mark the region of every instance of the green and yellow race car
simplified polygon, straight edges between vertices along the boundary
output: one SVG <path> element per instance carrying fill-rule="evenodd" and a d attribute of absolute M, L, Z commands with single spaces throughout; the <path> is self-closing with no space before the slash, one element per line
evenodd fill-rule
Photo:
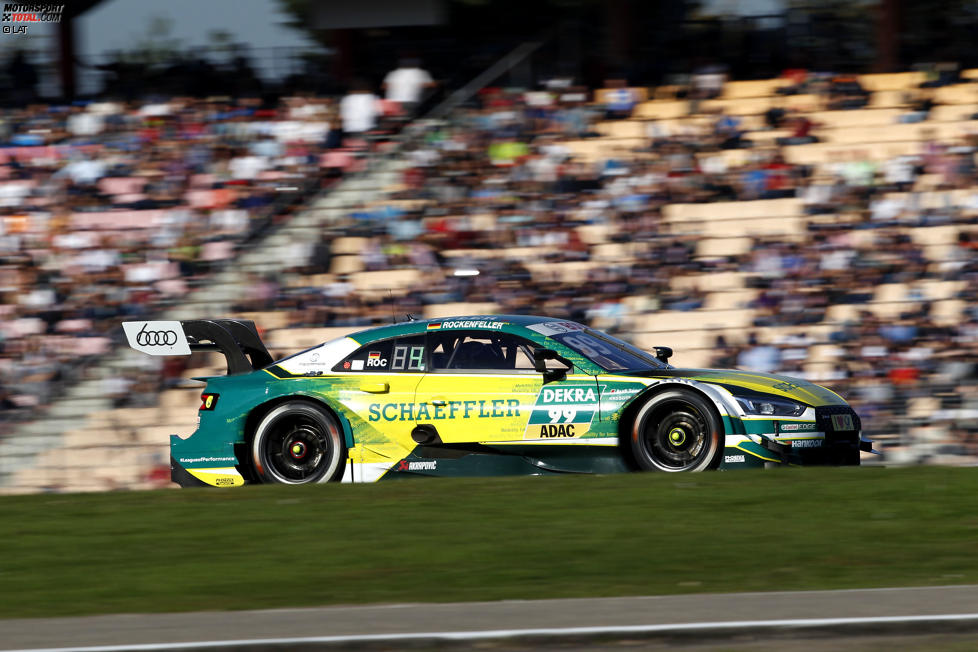
<path fill-rule="evenodd" d="M 236 486 L 249 483 L 365 482 L 408 477 L 652 471 L 674 472 L 788 465 L 859 465 L 861 451 L 871 451 L 871 442 L 862 439 L 859 415 L 835 392 L 800 379 L 739 371 L 683 369 L 668 365 L 671 349 L 657 346 L 654 355 L 579 323 L 534 316 L 493 315 L 404 322 L 361 331 L 273 361 L 252 322 L 231 319 L 124 323 L 130 346 L 152 355 L 186 355 L 197 349 L 220 351 L 227 361 L 228 375 L 205 378 L 197 430 L 188 437 L 170 437 L 172 480 L 183 486 Z"/>

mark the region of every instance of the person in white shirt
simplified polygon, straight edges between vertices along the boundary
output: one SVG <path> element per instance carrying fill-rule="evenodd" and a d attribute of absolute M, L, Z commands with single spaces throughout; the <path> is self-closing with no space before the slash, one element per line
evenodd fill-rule
<path fill-rule="evenodd" d="M 428 72 L 419 66 L 417 61 L 412 59 L 401 60 L 398 67 L 387 74 L 383 82 L 383 87 L 386 93 L 386 99 L 400 104 L 404 111 L 410 115 L 421 101 L 424 89 L 434 86 L 434 81 Z"/>
<path fill-rule="evenodd" d="M 341 99 L 340 106 L 340 114 L 344 133 L 351 134 L 363 134 L 371 130 L 375 127 L 380 110 L 377 97 L 362 82 L 354 85 L 350 92 Z"/>

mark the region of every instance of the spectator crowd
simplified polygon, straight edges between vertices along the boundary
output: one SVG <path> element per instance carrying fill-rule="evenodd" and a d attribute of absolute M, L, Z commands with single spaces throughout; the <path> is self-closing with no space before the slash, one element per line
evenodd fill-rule
<path fill-rule="evenodd" d="M 629 338 L 643 331 L 642 316 L 660 310 L 702 310 L 708 294 L 694 284 L 675 282 L 683 277 L 730 271 L 740 274 L 757 295 L 740 307 L 752 311 L 752 329 L 741 337 L 718 335 L 711 364 L 802 376 L 837 388 L 857 405 L 871 434 L 895 437 L 914 425 L 913 414 L 946 426 L 934 449 L 978 454 L 978 433 L 972 425 L 978 413 L 978 282 L 978 196 L 974 165 L 977 137 L 963 132 L 957 141 L 940 141 L 925 129 L 920 155 L 897 155 L 882 161 L 853 157 L 817 165 L 788 164 L 785 147 L 725 115 L 671 127 L 650 121 L 644 145 L 587 161 L 575 155 L 570 142 L 596 136 L 605 112 L 585 102 L 577 91 L 517 93 L 488 88 L 476 106 L 419 130 L 409 155 L 412 162 L 396 192 L 357 211 L 324 236 L 300 272 L 310 278 L 331 269 L 330 243 L 338 236 L 365 237 L 361 258 L 364 270 L 418 269 L 422 274 L 398 301 L 398 311 L 423 315 L 426 306 L 450 302 L 493 303 L 500 313 L 539 313 L 592 323 Z M 745 253 L 705 257 L 696 250 L 703 232 L 695 224 L 671 222 L 664 217 L 670 204 L 797 198 L 806 219 L 795 238 L 756 235 Z M 385 295 L 365 296 L 342 274 L 323 287 L 268 277 L 275 289 L 240 309 L 285 311 L 294 326 L 363 325 L 388 321 L 391 308 Z M 911 235 L 914 230 L 954 228 L 959 232 L 951 246 L 933 252 Z M 598 243 L 582 241 L 581 232 L 597 227 L 624 257 L 609 260 Z M 872 304 L 880 286 L 898 287 L 894 310 L 881 315 Z M 736 132 L 739 147 L 750 149 L 742 164 L 730 165 L 722 154 Z M 562 263 L 585 263 L 585 278 L 561 278 Z M 936 316 L 941 303 L 957 311 L 952 320 Z M 929 287 L 950 288 L 947 296 L 931 297 Z M 480 270 L 477 276 L 455 276 L 460 268 Z M 817 325 L 831 325 L 826 337 L 815 333 Z M 832 316 L 832 307 L 848 307 L 841 318 Z"/>
<path fill-rule="evenodd" d="M 340 140 L 330 131 L 339 129 L 334 101 L 290 96 L 272 107 L 255 100 L 177 98 L 156 102 L 97 102 L 60 106 L 35 105 L 3 111 L 0 121 L 0 393 L 7 411 L 22 407 L 26 413 L 49 403 L 60 380 L 68 380 L 77 361 L 106 352 L 122 320 L 147 317 L 178 301 L 215 269 L 233 258 L 238 247 L 278 224 L 352 163 L 350 154 L 329 145 Z"/>
<path fill-rule="evenodd" d="M 812 165 L 793 163 L 786 148 L 817 141 L 820 127 L 800 112 L 774 112 L 756 124 L 722 112 L 646 123 L 643 141 L 581 157 L 574 144 L 599 139 L 608 116 L 627 120 L 636 104 L 617 92 L 610 107 L 595 105 L 585 90 L 557 84 L 529 92 L 489 88 L 444 121 L 419 121 L 410 127 L 400 154 L 412 163 L 395 188 L 355 209 L 279 273 L 256 278 L 237 310 L 284 312 L 289 326 L 359 326 L 389 321 L 389 298 L 357 291 L 352 274 L 334 271 L 337 237 L 362 237 L 356 269 L 417 272 L 398 299 L 398 312 L 423 314 L 426 306 L 454 302 L 493 303 L 501 313 L 537 313 L 587 322 L 629 338 L 642 331 L 642 316 L 662 310 L 703 311 L 709 293 L 684 279 L 722 272 L 739 273 L 756 295 L 740 308 L 752 311 L 752 328 L 741 334 L 723 333 L 713 344 L 713 364 L 810 377 L 851 397 L 872 434 L 892 435 L 913 424 L 914 404 L 926 415 L 932 441 L 978 456 L 978 356 L 978 190 L 974 160 L 978 138 L 965 133 L 952 142 L 924 131 L 921 153 L 880 160 L 858 157 Z M 8 110 L 2 115 L 0 161 L 0 397 L 6 408 L 42 406 L 52 400 L 55 383 L 79 356 L 103 354 L 121 319 L 146 317 L 181 299 L 246 242 L 299 208 L 303 200 L 336 176 L 340 129 L 366 136 L 377 130 L 373 120 L 350 123 L 344 113 L 377 100 L 362 86 L 342 101 L 296 96 L 269 107 L 257 101 L 176 99 L 154 103 L 121 102 Z M 720 256 L 700 254 L 701 224 L 666 219 L 671 205 L 799 198 L 806 219 L 795 239 L 756 235 L 747 251 Z M 870 96 L 854 78 L 831 79 L 826 92 L 832 110 L 859 110 Z M 956 226 L 960 233 L 946 254 L 935 258 L 909 231 Z M 956 320 L 939 320 L 927 286 L 950 282 L 959 308 Z M 879 285 L 905 286 L 898 313 L 881 317 L 871 305 Z M 283 184 L 305 189 L 280 201 Z M 852 307 L 841 320 L 829 314 L 837 306 Z M 788 133 L 772 139 L 769 132 L 788 126 Z M 828 323 L 827 339 L 815 332 Z"/>

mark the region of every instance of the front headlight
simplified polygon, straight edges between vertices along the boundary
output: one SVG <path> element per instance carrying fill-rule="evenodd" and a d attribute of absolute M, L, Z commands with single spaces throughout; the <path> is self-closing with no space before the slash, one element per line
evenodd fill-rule
<path fill-rule="evenodd" d="M 776 416 L 789 416 L 793 417 L 800 416 L 807 408 L 807 406 L 793 401 L 778 398 L 758 397 L 738 397 L 736 399 L 746 413 L 753 415 Z"/>

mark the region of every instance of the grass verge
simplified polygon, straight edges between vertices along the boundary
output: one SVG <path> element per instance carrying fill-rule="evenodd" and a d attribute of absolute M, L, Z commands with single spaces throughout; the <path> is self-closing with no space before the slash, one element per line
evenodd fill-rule
<path fill-rule="evenodd" d="M 358 486 L 344 485 L 6 497 L 0 498 L 0 618 L 106 613 L 241 609 L 359 603 L 517 599 L 978 583 L 978 512 L 974 511 L 977 469 L 919 468 L 908 469 L 844 468 L 683 475 L 647 474 L 407 481 Z"/>

